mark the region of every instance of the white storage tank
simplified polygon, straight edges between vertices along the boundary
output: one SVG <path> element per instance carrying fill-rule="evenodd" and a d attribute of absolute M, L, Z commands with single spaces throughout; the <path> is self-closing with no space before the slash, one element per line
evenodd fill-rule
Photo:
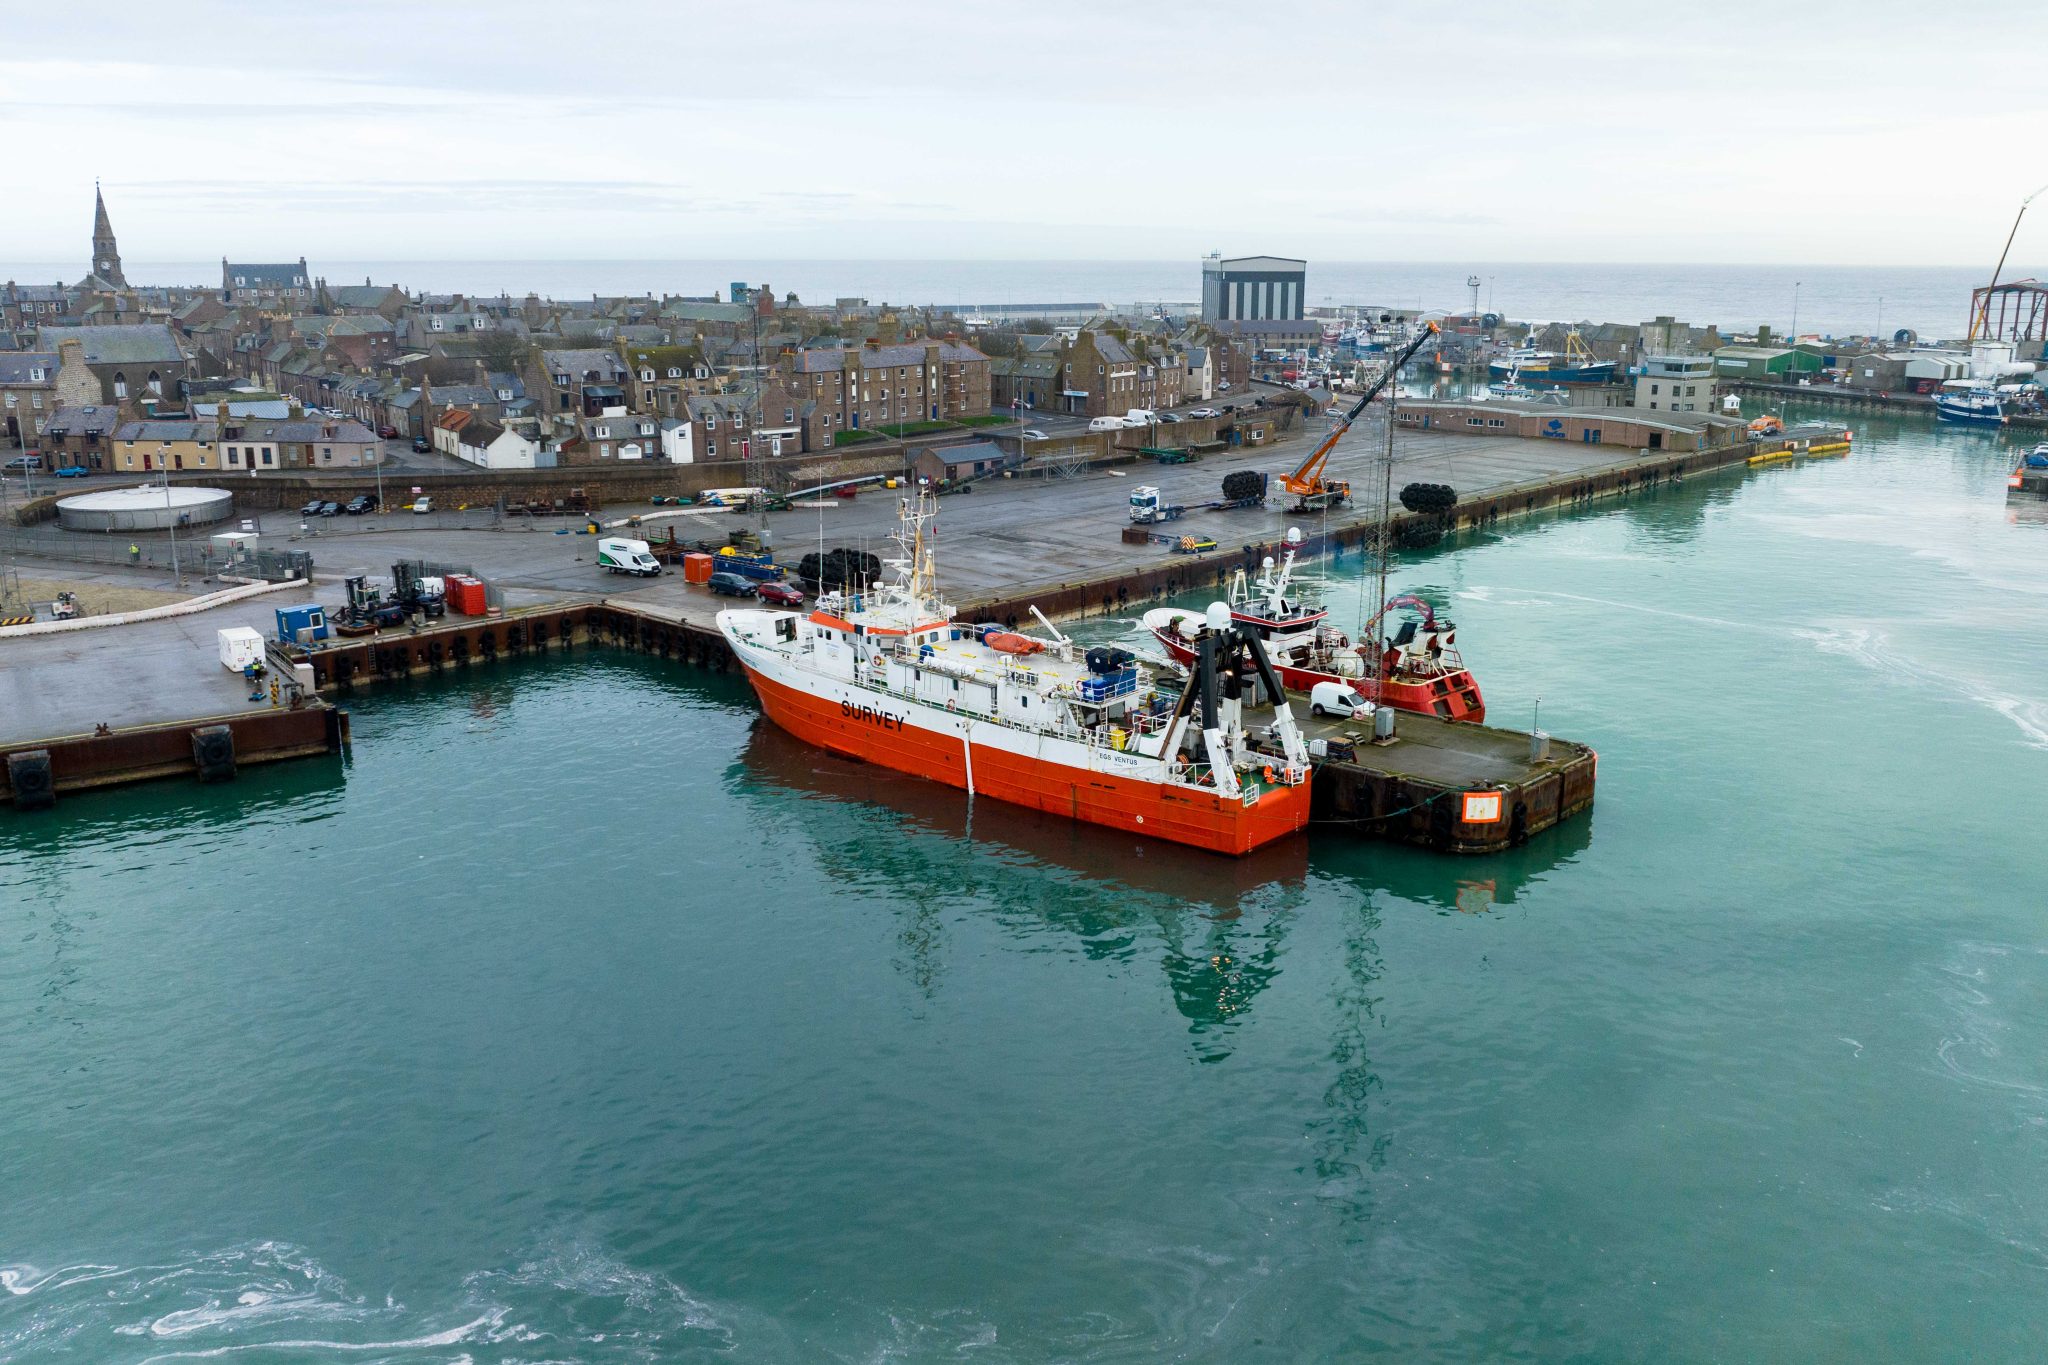
<path fill-rule="evenodd" d="M 57 505 L 59 524 L 67 530 L 94 531 L 160 530 L 217 523 L 229 517 L 233 512 L 232 494 L 228 490 L 204 487 L 149 485 L 90 492 L 61 499 Z"/>

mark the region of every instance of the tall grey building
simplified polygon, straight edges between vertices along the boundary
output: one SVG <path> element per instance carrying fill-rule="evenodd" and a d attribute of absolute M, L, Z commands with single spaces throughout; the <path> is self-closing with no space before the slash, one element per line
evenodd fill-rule
<path fill-rule="evenodd" d="M 1295 320 L 1305 317 L 1305 260 L 1262 256 L 1226 259 L 1213 255 L 1203 260 L 1202 319 L 1209 322 L 1256 320 Z"/>

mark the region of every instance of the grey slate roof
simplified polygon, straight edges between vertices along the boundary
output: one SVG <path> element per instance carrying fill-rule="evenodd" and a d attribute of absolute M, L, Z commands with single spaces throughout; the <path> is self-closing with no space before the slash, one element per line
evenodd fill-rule
<path fill-rule="evenodd" d="M 205 419 L 176 419 L 136 421 L 122 424 L 114 431 L 112 439 L 120 441 L 149 441 L 166 442 L 195 440 L 209 443 L 217 438 L 217 422 Z"/>
<path fill-rule="evenodd" d="M 0 386 L 27 386 L 39 383 L 53 385 L 60 359 L 55 353 L 33 352 L 0 352 Z M 40 369 L 44 375 L 41 381 L 30 378 L 33 369 Z"/>
<path fill-rule="evenodd" d="M 862 369 L 922 365 L 926 354 L 926 343 L 913 343 L 901 345 L 858 348 Z M 796 373 L 829 373 L 839 371 L 843 365 L 843 357 L 851 348 L 823 348 L 795 352 L 793 359 Z M 938 343 L 941 361 L 952 363 L 988 360 L 985 355 L 972 347 L 952 342 Z"/>
<path fill-rule="evenodd" d="M 162 324 L 136 324 L 41 329 L 41 341 L 47 345 L 62 339 L 77 339 L 83 343 L 84 359 L 89 363 L 128 364 L 174 364 L 186 358 L 171 328 Z"/>
<path fill-rule="evenodd" d="M 245 263 L 224 265 L 225 278 L 231 282 L 239 278 L 246 283 L 231 286 L 238 288 L 265 288 L 286 289 L 311 287 L 304 264 L 299 262 L 283 263 Z"/>
<path fill-rule="evenodd" d="M 57 408 L 43 424 L 45 435 L 63 435 L 73 431 L 106 431 L 118 425 L 121 411 L 117 405 L 103 405 L 67 406 Z"/>
<path fill-rule="evenodd" d="M 393 293 L 393 286 L 350 285 L 330 288 L 328 292 L 338 306 L 344 307 L 373 309 L 382 305 Z"/>
<path fill-rule="evenodd" d="M 621 380 L 628 374 L 624 363 L 614 351 L 600 348 L 543 350 L 543 360 L 550 374 L 568 374 L 572 380 L 581 379 L 593 371 L 603 380 Z"/>
<path fill-rule="evenodd" d="M 987 461 L 1004 462 L 1008 457 L 1002 447 L 993 442 L 981 441 L 943 447 L 932 447 L 928 452 L 951 464 Z"/>
<path fill-rule="evenodd" d="M 472 384 L 435 385 L 433 395 L 436 405 L 443 406 L 495 405 L 498 401 L 495 390 L 489 386 Z"/>

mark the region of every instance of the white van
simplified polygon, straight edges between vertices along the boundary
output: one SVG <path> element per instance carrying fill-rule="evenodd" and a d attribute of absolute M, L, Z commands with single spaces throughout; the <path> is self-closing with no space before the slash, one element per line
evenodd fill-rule
<path fill-rule="evenodd" d="M 613 573 L 623 573 L 638 576 L 657 576 L 662 572 L 660 563 L 652 555 L 646 541 L 620 538 L 603 538 L 598 543 L 598 564 Z"/>
<path fill-rule="evenodd" d="M 1374 713 L 1374 705 L 1362 696 L 1348 684 L 1330 681 L 1314 683 L 1310 695 L 1312 714 L 1319 717 L 1327 715 L 1350 719 L 1367 719 Z"/>
<path fill-rule="evenodd" d="M 1138 408 L 1132 408 L 1125 413 L 1124 424 L 1128 427 L 1142 427 L 1156 423 L 1159 419 L 1157 413 L 1153 410 Z"/>
<path fill-rule="evenodd" d="M 1098 417 L 1091 420 L 1088 426 L 1089 433 L 1097 433 L 1115 431 L 1123 429 L 1126 425 L 1123 419 L 1115 417 Z"/>

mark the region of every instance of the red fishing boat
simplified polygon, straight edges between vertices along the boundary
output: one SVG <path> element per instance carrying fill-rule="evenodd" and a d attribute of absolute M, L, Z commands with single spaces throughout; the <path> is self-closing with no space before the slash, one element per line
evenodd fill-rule
<path fill-rule="evenodd" d="M 1241 568 L 1232 580 L 1229 604 L 1232 623 L 1257 631 L 1285 688 L 1307 694 L 1320 682 L 1345 683 L 1375 701 L 1398 709 L 1450 719 L 1478 722 L 1485 718 L 1481 689 L 1457 650 L 1455 624 L 1438 617 L 1432 604 L 1410 594 L 1391 598 L 1368 623 L 1356 642 L 1329 623 L 1327 609 L 1300 596 L 1293 578 L 1301 532 L 1291 528 L 1282 561 L 1264 560 L 1259 578 L 1250 581 Z M 1196 658 L 1196 638 L 1205 623 L 1200 612 L 1168 607 L 1146 611 L 1142 623 L 1178 663 L 1189 664 Z M 1389 629 L 1389 614 L 1403 612 L 1399 625 Z"/>

